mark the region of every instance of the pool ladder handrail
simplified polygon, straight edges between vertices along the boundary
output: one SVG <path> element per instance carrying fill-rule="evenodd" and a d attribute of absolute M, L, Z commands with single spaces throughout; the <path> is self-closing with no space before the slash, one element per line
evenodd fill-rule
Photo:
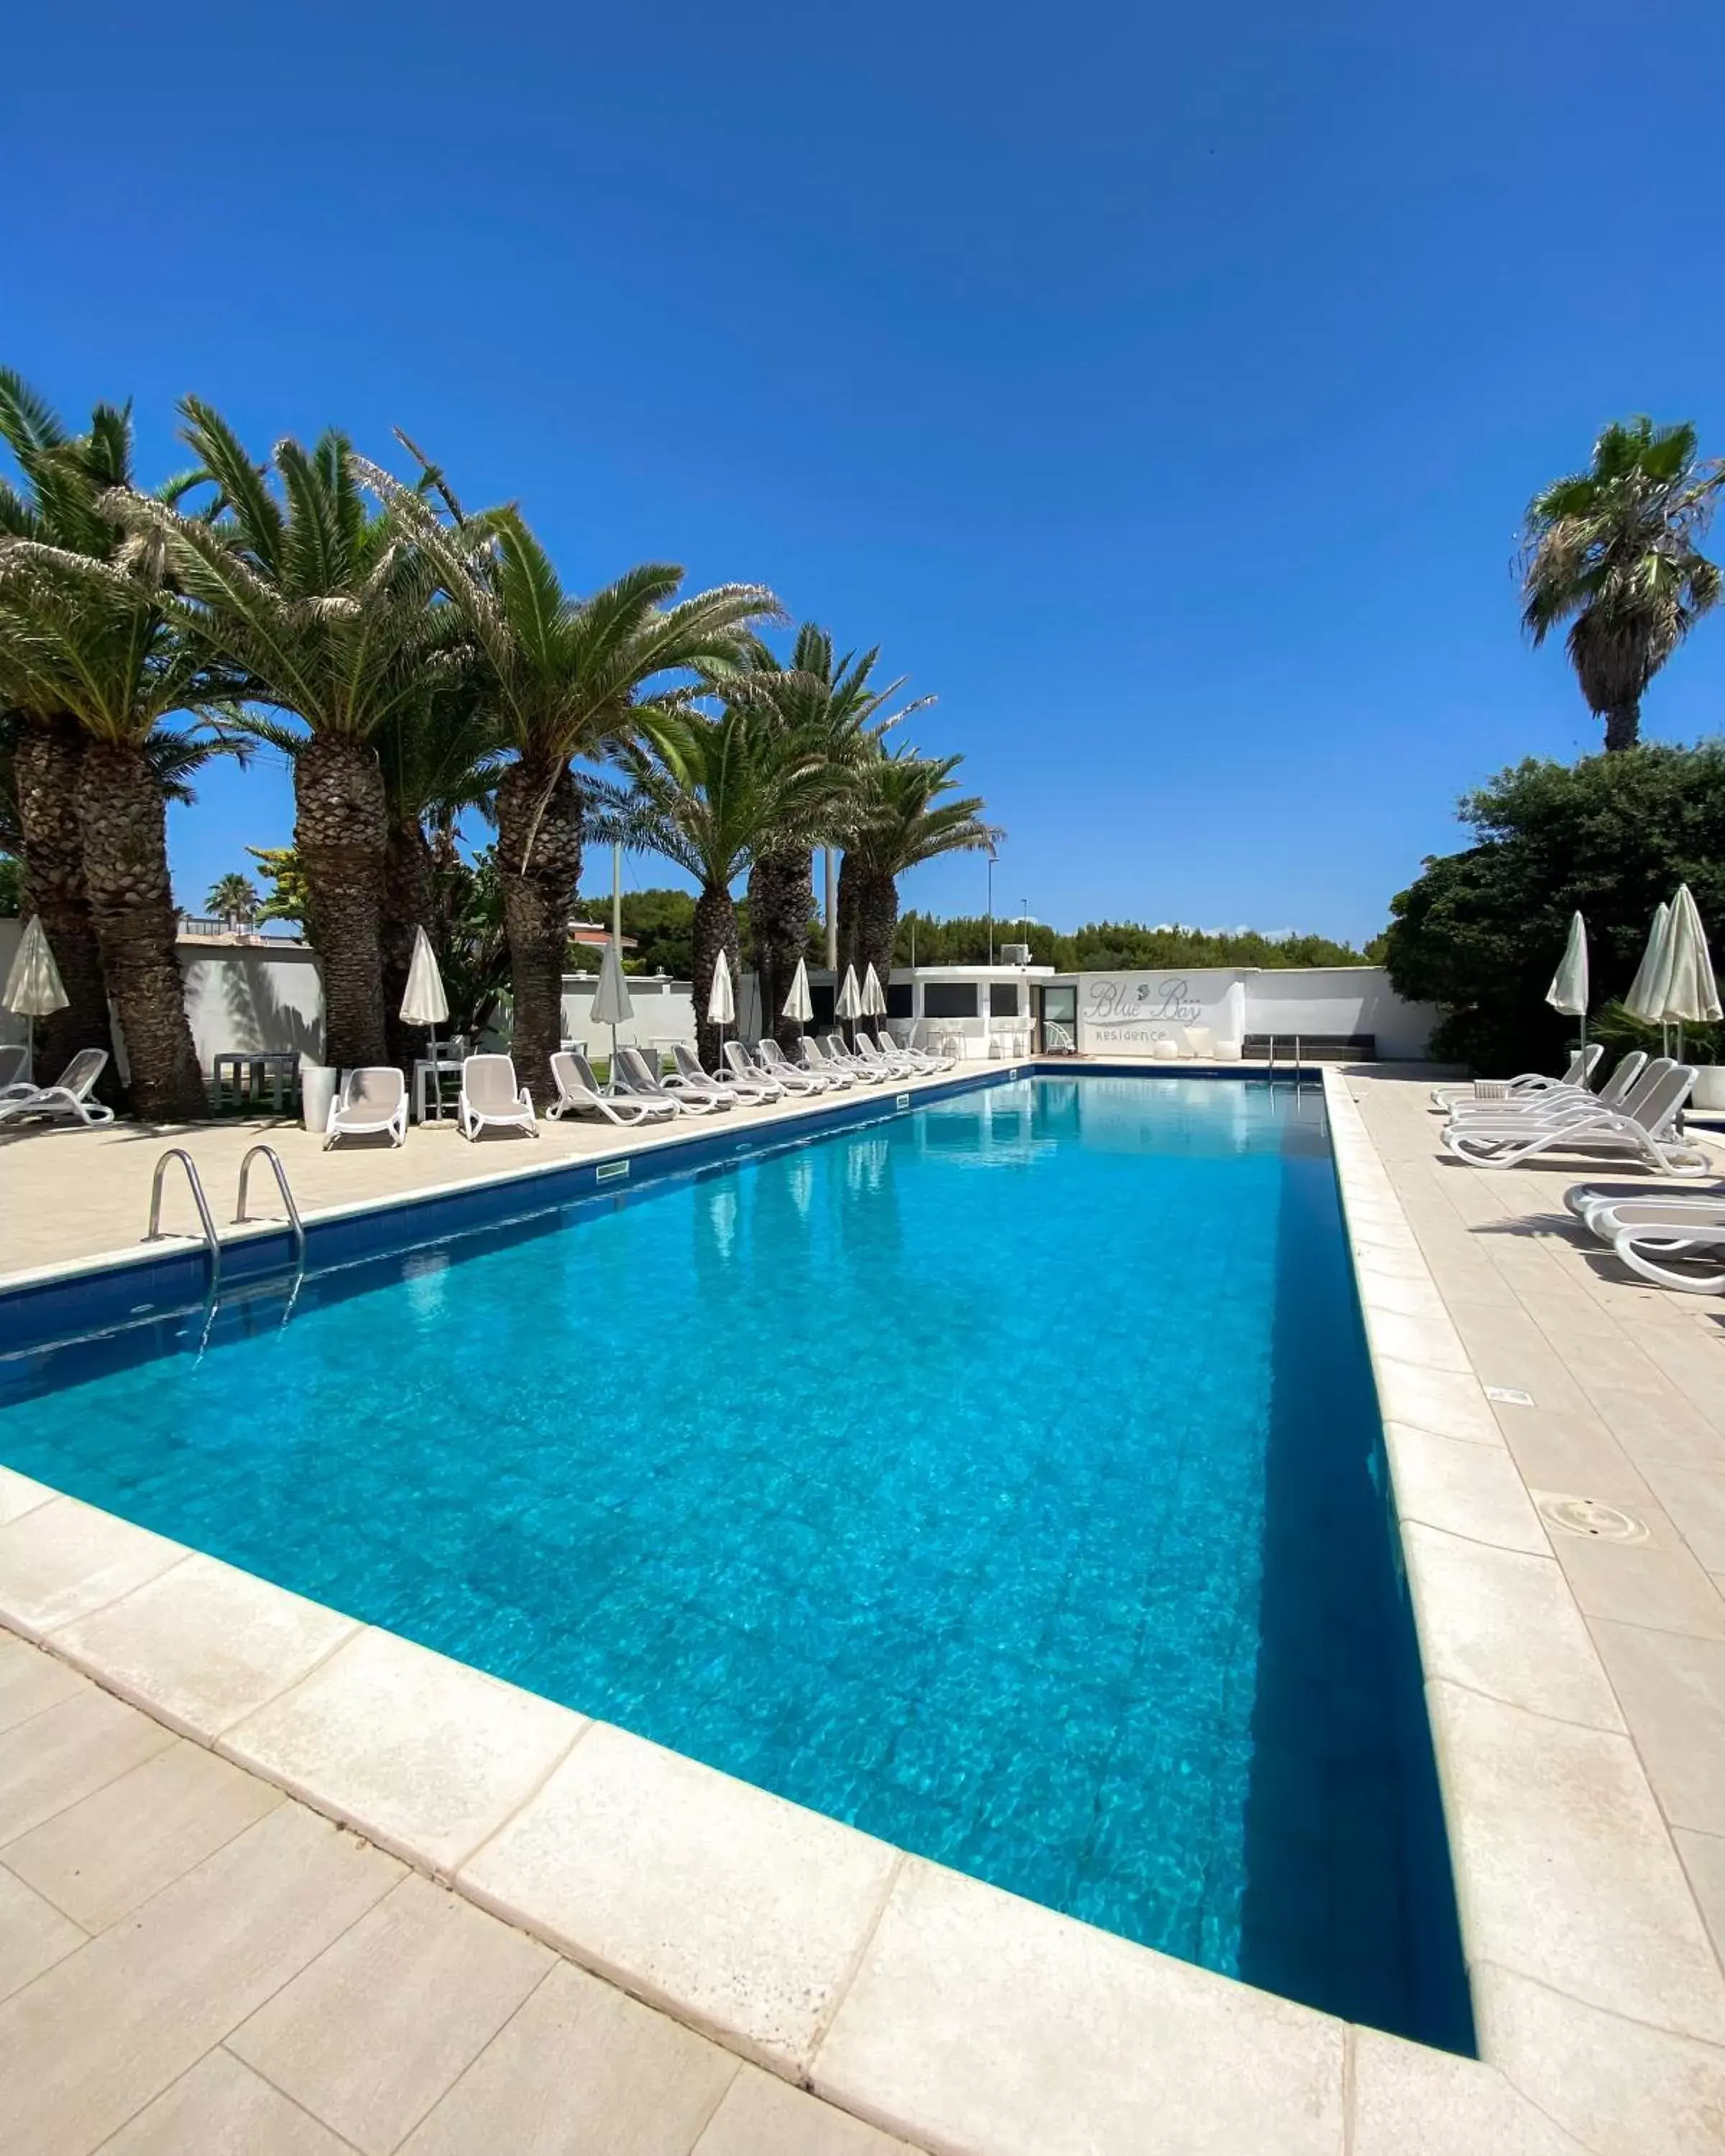
<path fill-rule="evenodd" d="M 221 1263 L 221 1244 L 195 1163 L 186 1148 L 177 1147 L 166 1150 L 157 1160 L 153 1176 L 146 1241 L 162 1240 L 160 1220 L 164 1177 L 169 1163 L 177 1159 L 183 1164 L 210 1261 L 210 1285 L 213 1291 L 219 1280 Z"/>
<path fill-rule="evenodd" d="M 247 1199 L 249 1172 L 252 1162 L 260 1155 L 267 1161 L 274 1174 L 285 1209 L 295 1245 L 296 1270 L 303 1271 L 305 1260 L 306 1232 L 279 1154 L 271 1145 L 262 1142 L 254 1144 L 245 1154 L 239 1168 L 234 1224 L 248 1224 Z"/>

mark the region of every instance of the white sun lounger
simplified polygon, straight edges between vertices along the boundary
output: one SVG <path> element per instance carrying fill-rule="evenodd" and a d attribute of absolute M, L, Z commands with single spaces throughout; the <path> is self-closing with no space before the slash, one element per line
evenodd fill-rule
<path fill-rule="evenodd" d="M 757 1052 L 762 1070 L 789 1093 L 812 1096 L 829 1090 L 828 1078 L 806 1067 L 800 1068 L 786 1056 L 775 1039 L 768 1035 L 759 1043 Z"/>
<path fill-rule="evenodd" d="M 745 1045 L 740 1040 L 728 1040 L 723 1043 L 721 1052 L 726 1068 L 719 1074 L 721 1082 L 730 1086 L 739 1096 L 766 1103 L 784 1099 L 787 1090 L 776 1075 L 765 1071 L 752 1060 Z"/>
<path fill-rule="evenodd" d="M 1657 1284 L 1690 1293 L 1725 1294 L 1725 1213 L 1706 1222 L 1683 1219 L 1673 1206 L 1662 1219 L 1621 1219 L 1610 1240 L 1615 1256 L 1632 1271 Z"/>
<path fill-rule="evenodd" d="M 1575 1051 L 1563 1075 L 1555 1078 L 1543 1073 L 1524 1073 L 1507 1081 L 1477 1081 L 1468 1084 L 1434 1088 L 1430 1097 L 1434 1109 L 1446 1110 L 1461 1102 L 1495 1102 L 1554 1090 L 1584 1091 L 1604 1053 L 1603 1044 L 1594 1043 Z"/>
<path fill-rule="evenodd" d="M 1581 1183 L 1572 1186 L 1564 1194 L 1564 1204 L 1578 1220 L 1590 1225 L 1594 1217 L 1620 1205 L 1651 1204 L 1680 1208 L 1686 1213 L 1696 1209 L 1706 1210 L 1717 1207 L 1725 1211 L 1725 1183 L 1716 1184 L 1705 1190 L 1691 1185 L 1677 1190 L 1643 1183 Z"/>
<path fill-rule="evenodd" d="M 675 1069 L 662 1083 L 680 1099 L 705 1101 L 723 1111 L 748 1098 L 739 1087 L 723 1082 L 706 1070 L 693 1051 L 682 1043 L 673 1044 L 672 1053 Z"/>
<path fill-rule="evenodd" d="M 24 1082 L 8 1086 L 0 1098 L 0 1122 L 19 1122 L 39 1116 L 49 1120 L 73 1120 L 90 1127 L 113 1122 L 114 1111 L 91 1097 L 92 1090 L 109 1060 L 106 1050 L 88 1049 L 76 1052 L 55 1084 L 41 1088 Z"/>
<path fill-rule="evenodd" d="M 512 1059 L 508 1055 L 490 1054 L 469 1056 L 463 1062 L 457 1117 L 463 1135 L 472 1142 L 485 1127 L 523 1129 L 536 1138 L 541 1136 L 530 1092 L 518 1082 Z"/>
<path fill-rule="evenodd" d="M 822 1037 L 819 1045 L 829 1066 L 850 1075 L 855 1081 L 866 1084 L 883 1083 L 888 1075 L 877 1065 L 870 1065 L 846 1048 L 840 1037 L 834 1033 Z"/>
<path fill-rule="evenodd" d="M 1461 1101 L 1450 1112 L 1451 1123 L 1485 1117 L 1538 1115 L 1558 1106 L 1594 1106 L 1610 1109 L 1624 1109 L 1629 1105 L 1633 1089 L 1645 1081 L 1650 1059 L 1639 1049 L 1625 1054 L 1597 1096 L 1579 1088 L 1553 1087 L 1496 1101 Z"/>
<path fill-rule="evenodd" d="M 408 1090 L 401 1070 L 393 1066 L 358 1067 L 346 1073 L 338 1095 L 331 1101 L 324 1137 L 324 1149 L 328 1150 L 344 1137 L 388 1135 L 398 1147 L 405 1142 L 408 1116 Z"/>
<path fill-rule="evenodd" d="M 895 1054 L 890 1055 L 883 1051 L 871 1036 L 860 1026 L 857 1034 L 857 1055 L 865 1067 L 879 1078 L 900 1081 L 911 1076 L 922 1075 L 914 1063 Z"/>
<path fill-rule="evenodd" d="M 619 1083 L 634 1097 L 670 1103 L 676 1113 L 701 1115 L 728 1111 L 735 1104 L 734 1096 L 714 1088 L 711 1093 L 697 1092 L 680 1086 L 674 1091 L 649 1065 L 639 1049 L 625 1045 L 617 1050 L 616 1068 Z"/>
<path fill-rule="evenodd" d="M 798 1050 L 804 1069 L 811 1075 L 818 1078 L 824 1087 L 836 1091 L 848 1090 L 855 1081 L 855 1075 L 824 1054 L 818 1041 L 813 1035 L 804 1035 L 798 1044 Z"/>
<path fill-rule="evenodd" d="M 0 1046 L 0 1101 L 19 1086 L 34 1089 L 24 1075 L 28 1062 L 28 1050 L 23 1044 L 7 1044 Z"/>
<path fill-rule="evenodd" d="M 1499 1120 L 1476 1115 L 1446 1127 L 1442 1137 L 1446 1150 L 1470 1165 L 1511 1168 L 1548 1152 L 1600 1153 L 1630 1158 L 1661 1173 L 1692 1176 L 1707 1173 L 1712 1164 L 1706 1155 L 1683 1142 L 1675 1132 L 1675 1122 L 1694 1084 L 1694 1068 L 1661 1061 L 1649 1066 L 1651 1083 L 1638 1084 L 1623 1110 L 1608 1111 L 1589 1101 L 1554 1103 L 1548 1116 L 1507 1115 Z"/>
<path fill-rule="evenodd" d="M 619 1127 L 632 1127 L 644 1122 L 673 1121 L 678 1112 L 674 1101 L 658 1101 L 623 1095 L 608 1096 L 600 1090 L 586 1055 L 579 1051 L 558 1051 L 549 1059 L 558 1098 L 548 1106 L 547 1115 L 556 1120 L 568 1113 L 596 1113 Z"/>

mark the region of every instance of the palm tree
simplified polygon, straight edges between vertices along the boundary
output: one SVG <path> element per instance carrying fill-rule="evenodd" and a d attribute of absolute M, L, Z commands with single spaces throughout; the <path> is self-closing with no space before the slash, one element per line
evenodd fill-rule
<path fill-rule="evenodd" d="M 134 1109 L 149 1121 L 192 1120 L 208 1113 L 208 1101 L 185 1009 L 166 847 L 164 788 L 152 757 L 152 737 L 169 714 L 210 707 L 228 689 L 172 624 L 168 595 L 151 578 L 148 562 L 107 562 L 33 539 L 13 538 L 0 545 L 0 675 L 6 699 L 30 715 L 70 714 L 85 733 L 78 778 L 77 808 L 86 891 L 104 971 L 124 1030 Z"/>
<path fill-rule="evenodd" d="M 956 850 L 988 850 L 1002 841 L 1004 831 L 981 820 L 982 798 L 942 798 L 953 790 L 952 775 L 963 757 L 927 758 L 908 750 L 900 755 L 880 757 L 864 774 L 864 797 L 860 824 L 844 857 L 840 903 L 841 929 L 846 936 L 845 961 L 855 964 L 860 977 L 871 963 L 883 988 L 889 979 L 898 916 L 897 877 L 926 862 Z"/>
<path fill-rule="evenodd" d="M 579 886 L 584 804 L 572 761 L 603 758 L 638 737 L 644 719 L 672 715 L 691 691 L 675 679 L 700 668 L 737 662 L 752 625 L 778 613 L 775 598 L 760 586 L 723 586 L 678 601 L 683 572 L 672 565 L 644 564 L 585 599 L 565 591 L 545 550 L 512 506 L 445 523 L 426 499 L 370 465 L 364 476 L 411 535 L 472 639 L 481 707 L 510 757 L 496 786 L 497 855 L 510 946 L 513 998 L 512 1050 L 522 1077 L 542 1102 L 551 1096 L 550 1057 L 559 1046 L 568 923 Z"/>
<path fill-rule="evenodd" d="M 276 486 L 213 408 L 190 396 L 182 402 L 183 435 L 217 492 L 213 514 L 193 519 L 155 504 L 121 505 L 133 525 L 162 542 L 179 589 L 179 624 L 239 680 L 246 701 L 296 718 L 303 732 L 250 716 L 239 721 L 293 754 L 296 813 L 295 850 L 308 894 L 307 932 L 322 962 L 327 1061 L 342 1066 L 382 1064 L 388 1054 L 380 927 L 388 827 L 385 785 L 374 743 L 381 728 L 423 693 L 440 636 L 429 571 L 393 516 L 369 508 L 350 443 L 331 429 L 310 449 L 285 438 L 271 454 Z"/>
<path fill-rule="evenodd" d="M 721 949 L 736 979 L 740 974 L 740 948 L 732 886 L 765 852 L 806 848 L 812 834 L 829 827 L 836 803 L 850 788 L 851 775 L 827 755 L 827 741 L 817 729 L 788 730 L 774 714 L 746 701 L 711 718 L 689 709 L 649 720 L 645 743 L 625 745 L 618 753 L 631 783 L 626 790 L 603 780 L 590 782 L 598 834 L 669 860 L 701 884 L 695 914 L 692 984 L 700 1058 L 710 1070 L 720 1061 L 720 1029 L 705 1016 Z"/>
<path fill-rule="evenodd" d="M 902 679 L 873 685 L 878 649 L 836 658 L 830 634 L 813 623 L 798 629 L 788 663 L 783 670 L 765 644 L 755 644 L 732 678 L 717 684 L 732 700 L 750 699 L 786 732 L 811 737 L 821 742 L 829 761 L 854 773 L 864 767 L 887 731 L 935 700 L 923 697 L 884 717 L 885 708 L 904 685 Z M 798 959 L 804 955 L 814 906 L 811 844 L 806 841 L 764 850 L 755 859 L 748 884 L 749 917 L 764 1029 L 770 1028 L 785 1048 L 793 1048 L 802 1027 L 782 1012 Z M 854 788 L 835 790 L 833 821 L 814 836 L 814 843 L 839 844 L 847 836 Z"/>
<path fill-rule="evenodd" d="M 10 783 L 19 855 L 25 865 L 23 909 L 41 917 L 69 1001 L 65 1009 L 41 1022 L 39 1040 L 44 1065 L 58 1070 L 82 1046 L 112 1047 L 107 992 L 85 875 L 76 801 L 86 737 L 70 711 L 13 709 L 11 716 Z M 130 483 L 129 432 L 111 407 L 98 407 L 87 436 L 74 438 L 16 372 L 0 368 L 0 433 L 25 483 L 23 490 L 0 480 L 0 538 L 27 539 L 105 557 L 112 552 L 118 536 L 115 526 L 93 514 L 93 492 L 102 485 Z M 105 1075 L 105 1091 L 118 1091 L 112 1061 Z"/>
<path fill-rule="evenodd" d="M 1644 417 L 1605 428 L 1594 444 L 1590 467 L 1545 488 L 1528 506 L 1523 536 L 1523 622 L 1537 646 L 1559 622 L 1570 622 L 1566 646 L 1589 708 L 1605 720 L 1607 752 L 1631 749 L 1638 741 L 1640 700 L 1648 685 L 1693 625 L 1721 598 L 1721 572 L 1698 551 L 1712 510 L 1717 475 L 1698 465 L 1696 430 L 1688 424 L 1661 428 Z"/>
<path fill-rule="evenodd" d="M 255 922 L 261 901 L 255 887 L 244 874 L 235 871 L 223 875 L 209 888 L 205 902 L 211 915 L 230 927 L 248 927 Z"/>

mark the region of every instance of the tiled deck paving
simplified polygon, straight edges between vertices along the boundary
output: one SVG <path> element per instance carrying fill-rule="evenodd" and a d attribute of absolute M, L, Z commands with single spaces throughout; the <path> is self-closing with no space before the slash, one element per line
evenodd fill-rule
<path fill-rule="evenodd" d="M 0 2007 L 0 2120 L 38 2082 L 97 2093 L 149 2080 L 167 2051 L 181 2058 L 145 2134 L 21 2142 L 20 2147 L 343 2147 L 301 2112 L 311 2141 L 272 2141 L 244 2104 L 280 2102 L 277 2057 L 367 2097 L 387 2084 L 372 2055 L 418 2056 L 403 2037 L 367 2038 L 365 2066 L 346 2042 L 356 2010 L 261 2011 L 262 1991 L 231 2017 L 199 2003 L 200 1917 L 151 1928 L 147 1912 L 216 1903 L 223 1982 L 278 1993 L 392 1909 L 377 1954 L 347 1945 L 353 1995 L 429 2041 L 442 1921 L 495 1922 L 259 1783 L 275 1780 L 721 2037 L 725 2052 L 498 1925 L 548 1963 L 411 2145 L 656 2148 L 658 2086 L 683 2087 L 651 2063 L 603 2130 L 546 2110 L 540 2132 L 448 2109 L 592 2080 L 565 2064 L 603 2011 L 648 2059 L 717 2056 L 730 2083 L 706 2133 L 727 2107 L 795 2093 L 732 2063 L 736 2051 L 954 2156 L 1101 2156 L 1102 2151 L 1331 2151 L 1332 2156 L 1495 2156 L 1725 2148 L 1725 1979 L 1717 1956 L 1722 1312 L 1613 1278 L 1568 1239 L 1556 1200 L 1575 1171 L 1491 1176 L 1444 1164 L 1423 1087 L 1378 1071 L 1329 1080 L 1338 1156 L 1419 1608 L 1484 2050 L 1523 2092 L 1489 2069 L 1348 2028 L 1043 1912 L 803 1814 L 22 1482 L 0 1476 L 0 1598 L 8 1622 L 145 1703 L 149 1717 L 21 1645 L 25 1717 L 0 1738 L 0 1963 L 43 1969 Z M 118 1830 L 119 1791 L 168 1791 L 169 1806 L 208 1798 L 208 1777 L 259 1794 L 225 1846 L 167 1873 L 135 1914 L 110 1918 L 116 1851 L 180 1847 L 178 1825 Z M 330 1158 L 347 1201 L 495 1171 L 492 1147 Z M 65 1191 L 51 1154 L 131 1143 L 146 1163 L 166 1136 L 64 1138 L 0 1158 L 0 1232 Z M 139 1175 L 79 1178 L 80 1218 L 63 1257 L 123 1247 L 137 1234 Z M 1647 1525 L 1645 1542 L 1610 1546 L 1547 1535 L 1528 1490 L 1614 1501 Z M 844 2151 L 864 2128 L 819 2105 L 763 2126 L 746 2117 L 737 2147 Z M 63 1872 L 88 1869 L 84 1912 L 13 1869 L 13 1848 L 54 1842 Z M 284 1835 L 251 1906 L 223 1884 L 197 1899 L 194 1882 Z M 223 2140 L 168 2103 L 232 2100 L 242 2123 Z M 1532 1406 L 1487 1405 L 1480 1379 L 1532 1394 Z M 798 1994 L 798 1969 L 826 1969 L 826 2004 Z M 200 1132 L 234 1166 L 249 1132 Z M 30 1824 L 6 1825 L 14 1777 Z M 169 2034 L 153 2031 L 151 1999 L 167 2000 Z"/>
<path fill-rule="evenodd" d="M 574 1966 L 545 1946 L 116 1698 L 35 1647 L 0 1640 L 0 2145 L 12 2156 L 339 2156 L 339 2152 L 420 2156 L 891 2156 L 905 2146 L 772 2076 Z"/>

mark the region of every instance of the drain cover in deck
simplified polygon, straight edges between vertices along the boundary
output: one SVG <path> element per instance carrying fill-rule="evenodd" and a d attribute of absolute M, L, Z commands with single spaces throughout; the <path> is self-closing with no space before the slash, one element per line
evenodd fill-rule
<path fill-rule="evenodd" d="M 1617 1507 L 1584 1496 L 1536 1493 L 1536 1503 L 1539 1513 L 1548 1524 L 1571 1535 L 1625 1543 L 1637 1543 L 1647 1540 L 1650 1532 L 1645 1523 Z"/>

